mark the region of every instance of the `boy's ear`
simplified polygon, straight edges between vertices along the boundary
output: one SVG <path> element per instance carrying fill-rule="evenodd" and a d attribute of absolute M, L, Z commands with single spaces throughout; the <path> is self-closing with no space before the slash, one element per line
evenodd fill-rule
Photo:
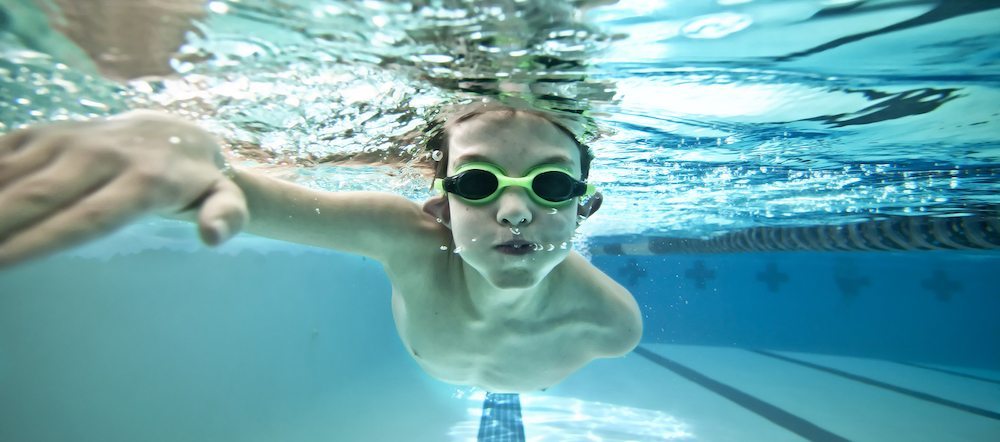
<path fill-rule="evenodd" d="M 601 206 L 603 199 L 603 195 L 598 191 L 591 197 L 589 199 L 586 203 L 578 205 L 578 215 L 586 218 L 591 216 L 598 211 Z"/>
<path fill-rule="evenodd" d="M 450 209 L 447 194 L 443 194 L 432 197 L 426 201 L 424 203 L 422 208 L 424 212 L 429 214 L 437 219 L 443 220 L 440 222 L 450 229 Z"/>

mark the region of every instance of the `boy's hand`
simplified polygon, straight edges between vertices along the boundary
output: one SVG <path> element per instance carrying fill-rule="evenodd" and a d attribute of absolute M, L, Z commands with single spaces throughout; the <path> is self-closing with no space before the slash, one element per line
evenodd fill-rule
<path fill-rule="evenodd" d="M 134 111 L 109 119 L 51 124 L 22 129 L 0 137 L 0 267 L 61 249 L 111 231 L 143 214 L 152 213 L 171 215 L 190 209 L 196 210 L 201 238 L 209 245 L 219 244 L 239 231 L 248 219 L 245 197 L 241 190 L 219 170 L 221 156 L 218 145 L 212 135 L 192 124 L 166 114 L 149 111 Z"/>

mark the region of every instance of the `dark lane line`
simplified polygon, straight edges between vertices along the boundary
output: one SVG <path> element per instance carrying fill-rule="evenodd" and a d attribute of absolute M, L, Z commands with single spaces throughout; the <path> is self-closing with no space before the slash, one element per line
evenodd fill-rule
<path fill-rule="evenodd" d="M 788 430 L 810 441 L 849 441 L 846 438 L 839 436 L 812 423 L 747 393 L 708 377 L 692 369 L 664 357 L 642 347 L 637 347 L 634 352 L 688 380 L 697 384 Z"/>
<path fill-rule="evenodd" d="M 1000 384 L 1000 380 L 992 379 L 946 369 L 910 362 L 894 361 L 895 363 L 918 368 L 940 372 L 960 377 L 996 384 Z"/>
<path fill-rule="evenodd" d="M 477 442 L 525 442 L 525 437 L 518 394 L 510 394 L 488 393 L 483 403 L 483 409 L 477 438 Z"/>
<path fill-rule="evenodd" d="M 996 420 L 1000 420 L 1000 413 L 953 401 L 918 391 L 883 382 L 870 378 L 828 367 L 789 357 L 763 350 L 748 350 L 755 353 L 804 366 L 839 376 L 869 385 L 881 388 L 909 396 L 918 399 L 949 407 Z"/>

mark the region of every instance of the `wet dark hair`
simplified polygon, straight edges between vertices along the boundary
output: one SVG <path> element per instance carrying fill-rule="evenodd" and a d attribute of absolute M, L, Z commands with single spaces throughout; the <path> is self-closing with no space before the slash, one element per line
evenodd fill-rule
<path fill-rule="evenodd" d="M 591 149 L 586 145 L 580 142 L 575 134 L 564 124 L 557 120 L 555 116 L 546 112 L 530 109 L 525 109 L 494 103 L 474 103 L 449 113 L 445 117 L 431 123 L 428 132 L 429 137 L 426 142 L 425 149 L 430 152 L 437 150 L 443 154 L 436 162 L 435 169 L 435 178 L 445 178 L 447 174 L 450 129 L 462 123 L 488 113 L 501 113 L 508 117 L 512 117 L 518 114 L 524 114 L 536 116 L 550 123 L 573 141 L 580 152 L 581 180 L 586 180 L 589 174 L 590 164 L 594 157 Z"/>

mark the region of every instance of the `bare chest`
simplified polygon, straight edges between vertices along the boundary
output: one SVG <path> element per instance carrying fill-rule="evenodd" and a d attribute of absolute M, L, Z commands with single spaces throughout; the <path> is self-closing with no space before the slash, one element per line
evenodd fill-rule
<path fill-rule="evenodd" d="M 421 367 L 432 376 L 450 383 L 478 386 L 493 391 L 528 391 L 546 388 L 558 382 L 593 359 L 592 351 L 585 336 L 594 328 L 589 315 L 557 305 L 540 314 L 520 315 L 515 312 L 474 312 L 465 300 L 464 294 L 441 287 L 419 294 L 405 293 L 406 287 L 393 287 L 393 314 L 401 340 Z"/>

